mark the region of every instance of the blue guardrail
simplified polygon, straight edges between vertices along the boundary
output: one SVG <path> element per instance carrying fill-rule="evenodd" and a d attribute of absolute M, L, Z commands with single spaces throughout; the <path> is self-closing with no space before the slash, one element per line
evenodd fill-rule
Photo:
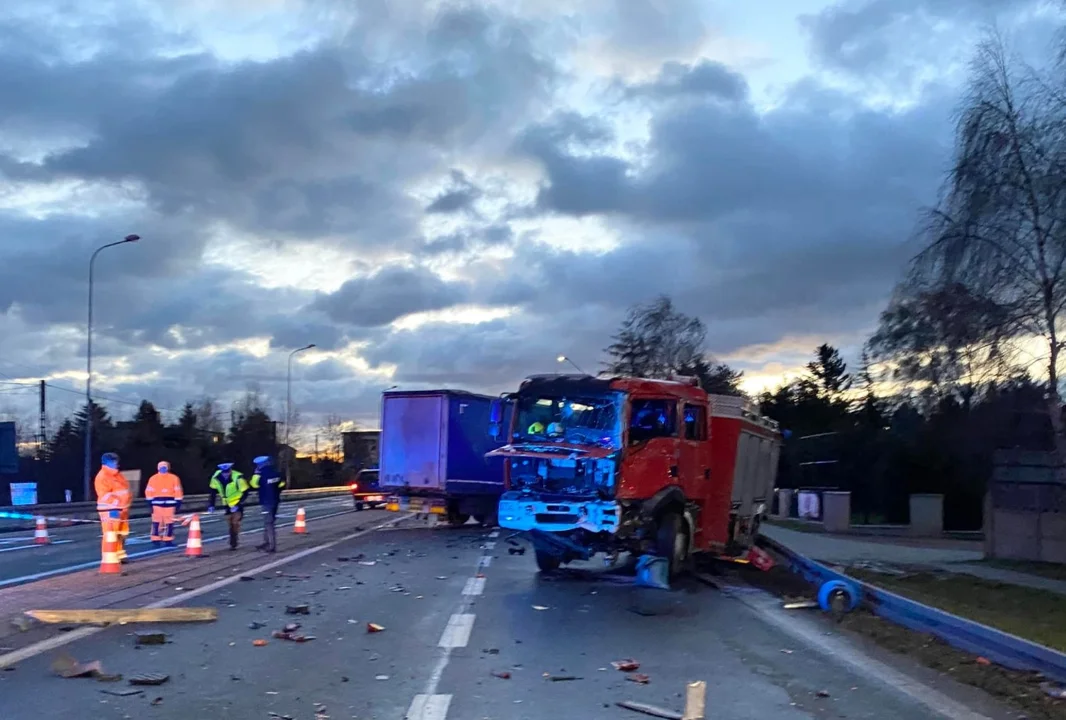
<path fill-rule="evenodd" d="M 799 573 L 809 582 L 817 586 L 832 581 L 839 581 L 859 590 L 861 602 L 882 618 L 916 631 L 934 635 L 956 648 L 984 657 L 993 662 L 1013 670 L 1034 671 L 1059 682 L 1066 682 L 1066 654 L 970 620 L 965 619 L 873 586 L 836 571 L 818 562 L 796 553 L 780 543 L 763 536 L 760 542 L 788 559 L 793 571 Z"/>

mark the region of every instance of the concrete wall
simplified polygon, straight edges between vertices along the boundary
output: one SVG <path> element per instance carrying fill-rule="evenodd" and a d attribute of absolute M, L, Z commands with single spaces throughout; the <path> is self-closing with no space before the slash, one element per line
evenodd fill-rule
<path fill-rule="evenodd" d="M 793 489 L 777 489 L 778 499 L 778 507 L 776 517 L 783 519 L 789 518 L 791 514 L 791 509 Z"/>
<path fill-rule="evenodd" d="M 822 497 L 823 524 L 827 532 L 847 532 L 850 527 L 851 512 L 850 497 L 850 492 L 826 491 Z"/>
<path fill-rule="evenodd" d="M 910 518 L 910 534 L 922 537 L 939 537 L 943 532 L 943 506 L 944 496 L 940 494 L 913 494 L 909 496 Z"/>
<path fill-rule="evenodd" d="M 996 558 L 1048 562 L 1066 564 L 1066 513 L 993 509 L 990 502 L 986 502 L 985 551 L 987 556 Z"/>

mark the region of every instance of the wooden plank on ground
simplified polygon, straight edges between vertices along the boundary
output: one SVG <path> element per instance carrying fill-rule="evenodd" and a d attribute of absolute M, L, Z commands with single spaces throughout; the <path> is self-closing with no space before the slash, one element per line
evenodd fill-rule
<path fill-rule="evenodd" d="M 174 607 L 170 608 L 100 609 L 34 610 L 26 611 L 26 615 L 45 623 L 59 623 L 71 625 L 99 625 L 141 623 L 165 623 L 210 622 L 218 619 L 218 608 L 205 607 L 195 608 Z"/>

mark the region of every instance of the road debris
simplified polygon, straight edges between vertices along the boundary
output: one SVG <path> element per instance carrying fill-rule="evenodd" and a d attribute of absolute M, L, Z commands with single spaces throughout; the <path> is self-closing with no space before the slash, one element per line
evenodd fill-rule
<path fill-rule="evenodd" d="M 162 645 L 167 643 L 167 633 L 154 632 L 150 633 L 135 633 L 136 645 Z"/>
<path fill-rule="evenodd" d="M 796 600 L 785 602 L 782 606 L 782 608 L 787 610 L 800 609 L 807 609 L 818 608 L 820 604 L 816 601 L 803 599 L 801 600 Z"/>
<path fill-rule="evenodd" d="M 165 684 L 170 678 L 168 674 L 154 673 L 142 673 L 142 674 L 131 676 L 128 681 L 130 685 L 141 686 L 159 686 Z"/>
<path fill-rule="evenodd" d="M 29 618 L 21 617 L 17 617 L 11 620 L 12 625 L 21 632 L 25 632 L 29 630 L 33 627 L 33 621 Z"/>
<path fill-rule="evenodd" d="M 144 691 L 139 689 L 125 688 L 120 689 L 104 689 L 100 690 L 101 693 L 119 697 L 128 697 L 143 694 Z"/>
<path fill-rule="evenodd" d="M 29 610 L 24 614 L 46 623 L 62 623 L 88 625 L 100 625 L 142 623 L 212 622 L 218 619 L 218 608 L 201 607 L 203 608 L 149 608 L 127 609 L 65 610 Z"/>
<path fill-rule="evenodd" d="M 578 676 L 566 675 L 553 675 L 549 673 L 544 673 L 543 677 L 549 681 L 554 682 L 563 682 L 581 680 L 584 679 Z"/>
<path fill-rule="evenodd" d="M 1066 686 L 1048 681 L 1041 682 L 1040 687 L 1044 692 L 1044 693 L 1050 697 L 1058 699 L 1066 699 Z"/>
<path fill-rule="evenodd" d="M 647 704 L 630 701 L 616 702 L 617 707 L 634 711 L 642 714 L 667 720 L 683 720 L 683 714 L 666 709 Z"/>
<path fill-rule="evenodd" d="M 308 604 L 299 604 L 297 605 L 292 605 L 286 606 L 285 613 L 291 615 L 310 615 L 310 608 Z"/>
<path fill-rule="evenodd" d="M 816 692 L 816 696 L 820 698 L 826 698 L 830 697 L 830 693 L 826 690 L 823 689 Z"/>
<path fill-rule="evenodd" d="M 626 680 L 632 682 L 639 684 L 649 684 L 650 678 L 648 675 L 640 673 L 633 673 L 626 676 Z"/>
<path fill-rule="evenodd" d="M 294 632 L 302 627 L 300 623 L 287 623 L 283 628 L 283 632 Z"/>
<path fill-rule="evenodd" d="M 990 660 L 984 657 L 980 656 L 974 661 L 979 665 L 985 666 L 989 666 L 992 664 Z"/>
<path fill-rule="evenodd" d="M 507 671 L 492 671 L 492 676 L 500 679 L 507 680 L 511 679 L 511 673 Z"/>
<path fill-rule="evenodd" d="M 375 566 L 377 562 L 372 560 L 370 561 L 359 561 L 358 564 L 364 566 Z"/>
<path fill-rule="evenodd" d="M 257 630 L 266 627 L 266 623 L 261 622 L 257 621 L 253 621 L 248 624 L 249 629 L 253 630 Z"/>
<path fill-rule="evenodd" d="M 156 697 L 151 701 L 150 705 L 153 706 L 158 706 L 164 703 L 164 697 Z"/>
<path fill-rule="evenodd" d="M 610 664 L 617 670 L 623 672 L 632 672 L 640 668 L 640 663 L 632 659 L 626 659 L 624 660 L 614 661 Z"/>
<path fill-rule="evenodd" d="M 51 665 L 52 671 L 57 675 L 66 679 L 90 677 L 102 682 L 116 682 L 122 679 L 122 675 L 111 675 L 104 672 L 102 664 L 98 661 L 92 661 L 88 663 L 81 663 L 68 654 L 64 653 L 57 657 Z"/>
<path fill-rule="evenodd" d="M 390 675 L 382 675 L 384 674 L 375 676 L 375 680 L 378 681 L 386 681 L 390 679 Z"/>
<path fill-rule="evenodd" d="M 376 633 L 384 631 L 385 627 L 375 623 L 369 622 L 366 624 L 367 633 Z"/>
<path fill-rule="evenodd" d="M 262 647 L 267 645 L 268 641 L 265 639 L 255 639 L 252 644 L 256 647 Z"/>
<path fill-rule="evenodd" d="M 535 610 L 540 611 L 545 611 L 549 609 L 549 606 L 534 605 L 531 607 Z"/>
<path fill-rule="evenodd" d="M 269 713 L 269 717 L 274 718 L 278 720 L 294 720 L 293 716 L 285 715 L 271 711 Z"/>
<path fill-rule="evenodd" d="M 275 639 L 279 639 L 298 643 L 302 643 L 315 640 L 315 636 L 299 634 L 293 631 L 282 630 L 280 631 L 275 631 L 271 634 Z"/>
<path fill-rule="evenodd" d="M 509 555 L 524 555 L 526 551 L 526 547 L 509 547 L 508 550 Z"/>

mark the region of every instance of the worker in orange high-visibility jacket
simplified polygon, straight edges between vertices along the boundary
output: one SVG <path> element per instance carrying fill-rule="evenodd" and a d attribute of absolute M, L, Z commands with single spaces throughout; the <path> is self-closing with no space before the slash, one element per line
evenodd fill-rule
<path fill-rule="evenodd" d="M 154 547 L 174 547 L 173 531 L 175 514 L 180 508 L 183 498 L 183 488 L 179 477 L 170 471 L 169 462 L 162 461 L 157 464 L 157 473 L 148 480 L 145 491 L 145 497 L 152 506 L 151 540 Z"/>
<path fill-rule="evenodd" d="M 102 456 L 101 467 L 95 478 L 95 490 L 97 497 L 97 507 L 102 527 L 102 532 L 106 534 L 109 530 L 120 533 L 122 512 L 129 507 L 130 499 L 129 483 L 119 470 L 119 456 L 115 453 L 106 453 Z M 119 556 L 122 562 L 126 562 L 124 547 L 124 537 L 120 534 L 118 538 L 121 550 Z"/>

